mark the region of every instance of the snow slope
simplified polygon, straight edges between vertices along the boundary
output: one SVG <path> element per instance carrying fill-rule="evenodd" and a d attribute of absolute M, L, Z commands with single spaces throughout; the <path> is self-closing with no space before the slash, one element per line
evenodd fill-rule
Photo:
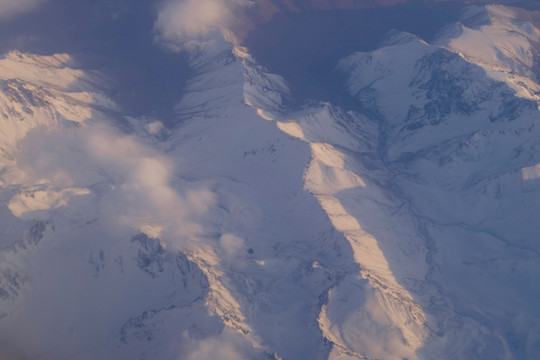
<path fill-rule="evenodd" d="M 457 25 L 462 31 L 441 36 L 438 44 L 446 44 L 443 48 L 427 44 L 411 35 L 398 34 L 384 47 L 371 53 L 358 53 L 343 61 L 340 66 L 351 73 L 349 88 L 353 95 L 380 117 L 384 159 L 396 177 L 393 182 L 399 195 L 407 201 L 418 222 L 418 228 L 429 250 L 427 259 L 430 269 L 425 279 L 453 304 L 455 314 L 478 325 L 477 336 L 465 335 L 469 339 L 460 339 L 460 345 L 450 350 L 458 357 L 468 357 L 466 350 L 481 358 L 534 358 L 538 352 L 537 289 L 531 280 L 538 275 L 538 228 L 534 219 L 538 202 L 537 187 L 529 176 L 538 160 L 538 107 L 535 89 L 538 85 L 532 72 L 532 55 L 537 41 L 527 34 L 537 31 L 532 22 L 520 19 L 521 11 L 495 6 L 470 11 L 484 11 L 490 21 L 476 30 Z M 439 304 L 424 304 L 423 308 L 437 318 Z M 427 354 L 433 353 L 433 345 L 428 341 L 425 346 Z M 484 348 L 474 342 L 491 344 Z M 504 55 L 488 57 L 490 52 Z M 482 36 L 488 37 L 489 41 L 476 39 Z M 517 68 L 510 67 L 518 63 L 525 65 Z M 519 81 L 519 77 L 526 77 L 528 81 Z M 467 350 L 467 343 L 475 344 Z M 481 48 L 489 45 L 490 51 Z"/>
<path fill-rule="evenodd" d="M 328 102 L 307 102 L 301 110 L 288 109 L 284 100 L 292 94 L 285 78 L 268 72 L 244 47 L 224 43 L 206 48 L 190 58 L 192 74 L 175 109 L 176 121 L 129 116 L 106 95 L 102 73 L 73 69 L 69 55 L 44 56 L 12 52 L 0 61 L 2 125 L 0 175 L 0 357 L 54 359 L 269 359 L 444 359 L 448 358 L 535 359 L 540 352 L 538 228 L 538 110 L 535 60 L 538 29 L 535 14 L 501 6 L 471 7 L 460 23 L 447 27 L 431 45 L 412 34 L 394 31 L 378 49 L 348 55 L 337 67 L 347 79 L 346 89 L 356 101 L 356 108 L 347 110 Z"/>

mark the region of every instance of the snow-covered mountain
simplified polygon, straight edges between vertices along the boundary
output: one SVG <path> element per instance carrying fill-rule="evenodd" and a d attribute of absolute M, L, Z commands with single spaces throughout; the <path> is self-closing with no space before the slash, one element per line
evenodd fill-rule
<path fill-rule="evenodd" d="M 540 15 L 532 6 L 404 4 L 379 10 L 336 11 L 346 2 L 327 12 L 285 13 L 266 18 L 248 34 L 236 23 L 221 22 L 239 8 L 248 17 L 268 2 L 169 2 L 154 16 L 146 2 L 106 1 L 68 6 L 70 16 L 90 12 L 59 45 L 54 41 L 57 31 L 26 33 L 6 44 L 0 67 L 0 359 L 536 359 L 540 354 L 540 232 L 536 218 L 540 211 L 540 164 L 538 55 L 540 48 Z M 15 34 L 41 11 L 59 12 L 61 0 L 0 24 Z M 89 24 L 98 24 L 88 38 L 104 36 L 86 49 L 75 43 Z M 144 35 L 126 46 L 125 38 L 137 24 L 146 24 Z M 411 13 L 433 16 L 421 27 Z M 221 33 L 201 27 L 207 21 L 222 26 Z M 374 21 L 358 27 L 355 22 L 375 14 Z M 161 63 L 164 67 L 149 78 L 146 71 Z M 326 8 L 322 2 L 304 2 L 302 6 Z M 144 49 L 139 60 L 123 56 Z M 183 13 L 200 17 L 195 26 Z M 119 31 L 107 38 L 101 28 Z M 42 46 L 54 42 L 54 54 Z"/>

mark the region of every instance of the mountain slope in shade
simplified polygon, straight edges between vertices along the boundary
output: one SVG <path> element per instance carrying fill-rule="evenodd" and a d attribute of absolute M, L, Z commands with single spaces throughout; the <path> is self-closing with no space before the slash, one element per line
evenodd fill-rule
<path fill-rule="evenodd" d="M 175 120 L 133 115 L 112 101 L 102 72 L 77 69 L 69 55 L 47 56 L 14 52 L 0 60 L 1 129 L 7 134 L 1 138 L 0 357 L 56 359 L 204 359 L 221 357 L 227 359 L 427 359 L 440 358 L 535 359 L 540 353 L 540 317 L 538 313 L 539 243 L 535 216 L 538 212 L 538 109 L 536 67 L 539 28 L 536 13 L 499 6 L 469 7 L 458 23 L 448 24 L 429 42 L 412 33 L 396 30 L 384 36 L 383 44 L 340 58 L 335 72 L 346 82 L 337 84 L 342 101 L 310 99 L 264 64 L 265 58 L 255 58 L 249 46 L 221 44 L 219 48 L 207 48 L 188 60 L 192 73 L 175 108 Z M 290 107 L 292 97 L 304 106 Z"/>
<path fill-rule="evenodd" d="M 241 43 L 249 36 L 249 32 L 255 29 L 261 24 L 269 22 L 277 15 L 282 13 L 299 12 L 317 12 L 338 11 L 342 10 L 349 11 L 396 8 L 400 7 L 404 10 L 411 8 L 426 6 L 432 8 L 436 8 L 442 5 L 452 7 L 457 5 L 461 7 L 466 5 L 495 3 L 499 5 L 509 5 L 529 7 L 534 8 L 537 4 L 532 0 L 499 0 L 495 2 L 491 0 L 259 0 L 255 1 L 245 0 L 241 0 L 236 2 L 231 2 L 232 6 L 235 10 L 235 17 L 227 20 L 227 33 L 234 43 Z"/>

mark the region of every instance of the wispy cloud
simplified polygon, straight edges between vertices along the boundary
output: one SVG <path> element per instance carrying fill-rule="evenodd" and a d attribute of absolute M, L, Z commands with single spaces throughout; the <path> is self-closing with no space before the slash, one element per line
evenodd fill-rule
<path fill-rule="evenodd" d="M 176 242 L 196 237 L 202 230 L 199 220 L 214 204 L 214 194 L 203 186 L 192 188 L 172 183 L 175 178 L 175 168 L 171 161 L 164 155 L 133 136 L 127 135 L 107 125 L 101 124 L 88 126 L 76 130 L 62 129 L 53 130 L 38 128 L 30 132 L 26 138 L 19 143 L 20 151 L 16 162 L 25 171 L 27 184 L 43 184 L 47 186 L 46 191 L 53 193 L 67 189 L 82 189 L 92 187 L 94 183 L 105 182 L 110 184 L 106 193 L 97 204 L 98 208 L 111 230 L 118 231 L 118 227 L 134 230 L 152 229 L 150 236 L 160 236 L 165 241 L 172 238 Z M 179 246 L 184 244 L 170 243 L 170 245 Z"/>
<path fill-rule="evenodd" d="M 16 16 L 35 9 L 42 3 L 46 2 L 48 0 L 0 0 L 0 20 L 2 20 Z"/>

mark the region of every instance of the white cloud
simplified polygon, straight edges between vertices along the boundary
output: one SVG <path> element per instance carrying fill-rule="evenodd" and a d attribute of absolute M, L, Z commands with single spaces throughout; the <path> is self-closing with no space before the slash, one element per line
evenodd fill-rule
<path fill-rule="evenodd" d="M 181 194 L 171 186 L 171 179 L 174 174 L 174 168 L 172 164 L 166 157 L 147 146 L 137 141 L 134 137 L 119 134 L 109 127 L 102 126 L 92 131 L 85 146 L 89 156 L 114 179 L 115 186 L 114 199 L 110 204 L 110 213 L 118 213 L 120 204 L 122 213 L 118 217 L 122 223 L 137 227 L 143 222 L 151 221 L 176 235 L 191 236 L 203 231 L 193 218 L 205 213 L 213 203 L 214 199 L 213 195 L 210 191 L 203 189 L 187 189 Z"/>
<path fill-rule="evenodd" d="M 222 341 L 218 339 L 209 339 L 200 342 L 198 348 L 193 352 L 192 352 L 188 358 L 188 360 L 206 360 L 210 359 L 243 360 L 243 356 L 238 352 L 232 344 Z"/>
<path fill-rule="evenodd" d="M 150 134 L 153 135 L 157 135 L 166 131 L 164 124 L 160 121 L 156 120 L 149 123 L 145 126 L 145 130 Z"/>
<path fill-rule="evenodd" d="M 16 16 L 26 12 L 31 11 L 38 7 L 42 3 L 48 0 L 0 0 L 0 20 Z"/>
<path fill-rule="evenodd" d="M 17 163 L 26 175 L 25 183 L 29 185 L 42 184 L 39 191 L 47 191 L 41 197 L 56 199 L 53 195 L 63 193 L 61 205 L 69 206 L 69 197 L 80 193 L 62 191 L 66 189 L 78 189 L 91 188 L 93 184 L 106 182 L 110 184 L 105 196 L 101 196 L 99 202 L 95 205 L 110 228 L 115 231 L 119 228 L 135 230 L 153 229 L 151 236 L 159 235 L 170 245 L 179 246 L 200 234 L 203 228 L 200 224 L 201 217 L 215 204 L 214 193 L 201 186 L 190 189 L 187 185 L 175 186 L 171 183 L 175 177 L 175 169 L 172 163 L 166 156 L 132 136 L 126 135 L 111 127 L 102 124 L 88 126 L 74 130 L 50 130 L 43 128 L 37 128 L 30 132 L 26 138 L 19 143 L 20 150 L 17 159 Z M 31 211 L 25 207 L 25 212 Z"/>
<path fill-rule="evenodd" d="M 242 252 L 244 249 L 245 244 L 243 239 L 233 234 L 223 234 L 220 238 L 219 242 L 223 250 L 229 255 L 235 255 Z"/>
<path fill-rule="evenodd" d="M 157 40 L 173 49 L 187 48 L 204 46 L 210 42 L 212 42 L 211 35 L 229 22 L 233 15 L 233 8 L 246 3 L 246 1 L 238 0 L 166 0 L 158 10 L 158 16 L 154 26 L 158 32 Z"/>
<path fill-rule="evenodd" d="M 184 353 L 181 358 L 189 360 L 206 360 L 210 359 L 231 360 L 256 359 L 268 358 L 262 354 L 260 350 L 255 349 L 242 335 L 227 327 L 220 333 L 200 339 L 191 338 L 187 332 L 183 333 L 184 342 Z M 185 354 L 188 354 L 186 358 Z"/>

